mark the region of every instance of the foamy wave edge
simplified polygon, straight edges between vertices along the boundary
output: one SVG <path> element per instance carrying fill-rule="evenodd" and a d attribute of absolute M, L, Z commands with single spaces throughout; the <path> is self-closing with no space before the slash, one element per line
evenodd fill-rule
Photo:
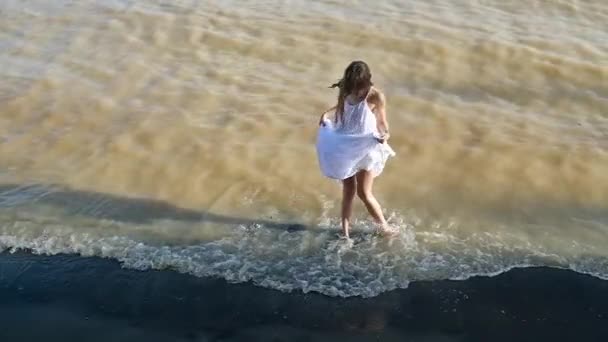
<path fill-rule="evenodd" d="M 417 279 L 386 282 L 355 282 L 351 284 L 327 280 L 322 277 L 313 278 L 313 282 L 296 277 L 288 279 L 274 276 L 266 271 L 264 265 L 249 265 L 244 261 L 235 260 L 238 255 L 228 255 L 213 247 L 216 243 L 210 243 L 203 246 L 153 246 L 124 237 L 97 238 L 86 236 L 54 237 L 44 236 L 31 239 L 10 235 L 0 235 L 0 251 L 13 253 L 21 250 L 40 255 L 74 254 L 84 257 L 97 257 L 117 260 L 122 267 L 138 270 L 170 270 L 199 277 L 212 277 L 225 279 L 228 283 L 241 283 L 250 282 L 255 285 L 284 292 L 301 291 L 305 293 L 314 292 L 333 297 L 357 297 L 370 298 L 395 289 L 406 289 L 413 280 L 441 280 L 439 279 Z M 493 271 L 485 272 L 473 272 L 456 276 L 447 277 L 448 280 L 463 280 L 479 276 L 493 277 L 517 268 L 539 267 L 543 265 L 520 263 L 522 264 L 505 265 Z M 551 266 L 557 268 L 566 269 L 608 281 L 608 277 L 588 269 L 583 265 L 571 264 L 567 267 Z M 205 251 L 217 262 L 205 263 L 197 262 L 192 256 Z"/>
<path fill-rule="evenodd" d="M 116 236 L 108 238 L 94 238 L 84 234 L 73 234 L 69 236 L 43 236 L 32 238 L 27 238 L 11 235 L 0 235 L 0 252 L 7 252 L 13 253 L 21 250 L 40 255 L 74 254 L 84 257 L 97 257 L 117 260 L 122 267 L 143 271 L 152 269 L 159 270 L 169 270 L 200 277 L 209 277 L 222 278 L 231 283 L 240 283 L 251 282 L 255 285 L 285 292 L 300 290 L 304 293 L 315 292 L 334 297 L 375 297 L 381 293 L 399 288 L 407 288 L 409 282 L 398 284 L 372 284 L 376 286 L 363 286 L 365 283 L 347 284 L 332 284 L 319 279 L 315 282 L 305 281 L 296 277 L 289 279 L 282 279 L 264 271 L 268 268 L 263 265 L 247 265 L 247 260 L 237 260 L 241 255 L 230 255 L 215 247 L 220 246 L 221 242 L 213 242 L 195 246 L 153 246 L 124 237 Z M 213 261 L 203 264 L 192 259 L 195 254 L 205 254 Z"/>

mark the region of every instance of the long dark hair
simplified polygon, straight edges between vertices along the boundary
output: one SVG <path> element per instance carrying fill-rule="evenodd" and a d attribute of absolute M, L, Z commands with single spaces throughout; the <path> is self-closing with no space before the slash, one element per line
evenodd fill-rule
<path fill-rule="evenodd" d="M 330 86 L 330 88 L 339 88 L 338 102 L 336 109 L 335 121 L 341 120 L 344 112 L 344 103 L 346 96 L 353 93 L 357 94 L 364 89 L 366 94 L 367 94 L 373 85 L 371 79 L 372 75 L 369 67 L 364 61 L 352 61 L 345 70 L 342 79 Z"/>

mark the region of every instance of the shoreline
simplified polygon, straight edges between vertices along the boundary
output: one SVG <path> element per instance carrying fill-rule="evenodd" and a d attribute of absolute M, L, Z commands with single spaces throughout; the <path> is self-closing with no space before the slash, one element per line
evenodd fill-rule
<path fill-rule="evenodd" d="M 373 298 L 336 298 L 314 293 L 285 293 L 248 284 L 230 284 L 222 279 L 200 278 L 167 270 L 140 271 L 122 268 L 116 260 L 71 255 L 35 255 L 24 251 L 0 253 L 0 339 L 26 341 L 42 338 L 52 341 L 80 338 L 103 341 L 111 340 L 258 341 L 317 341 L 343 339 L 358 341 L 461 341 L 560 340 L 599 341 L 608 339 L 608 281 L 567 270 L 543 267 L 514 269 L 493 277 L 482 276 L 459 280 L 413 281 L 407 289 L 390 291 Z"/>

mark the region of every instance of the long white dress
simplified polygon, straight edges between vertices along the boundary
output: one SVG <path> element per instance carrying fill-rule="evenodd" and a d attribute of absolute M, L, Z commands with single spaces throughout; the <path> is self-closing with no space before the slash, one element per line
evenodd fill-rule
<path fill-rule="evenodd" d="M 353 105 L 344 100 L 343 119 L 334 124 L 331 120 L 325 119 L 318 132 L 316 145 L 318 161 L 323 174 L 329 178 L 343 180 L 351 177 L 361 170 L 371 171 L 374 177 L 378 176 L 382 171 L 388 158 L 396 154 L 387 143 L 380 143 L 376 138 L 380 136 L 377 128 L 376 117 L 369 107 L 366 98 L 358 103 Z"/>

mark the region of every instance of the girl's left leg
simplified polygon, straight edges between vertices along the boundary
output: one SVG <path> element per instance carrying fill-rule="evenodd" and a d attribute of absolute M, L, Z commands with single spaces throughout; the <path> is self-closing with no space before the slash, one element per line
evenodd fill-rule
<path fill-rule="evenodd" d="M 355 176 L 353 176 L 344 180 L 343 181 L 343 192 L 341 214 L 341 221 L 343 233 L 346 238 L 349 238 L 350 219 L 352 215 L 352 206 L 356 191 L 356 181 Z"/>

